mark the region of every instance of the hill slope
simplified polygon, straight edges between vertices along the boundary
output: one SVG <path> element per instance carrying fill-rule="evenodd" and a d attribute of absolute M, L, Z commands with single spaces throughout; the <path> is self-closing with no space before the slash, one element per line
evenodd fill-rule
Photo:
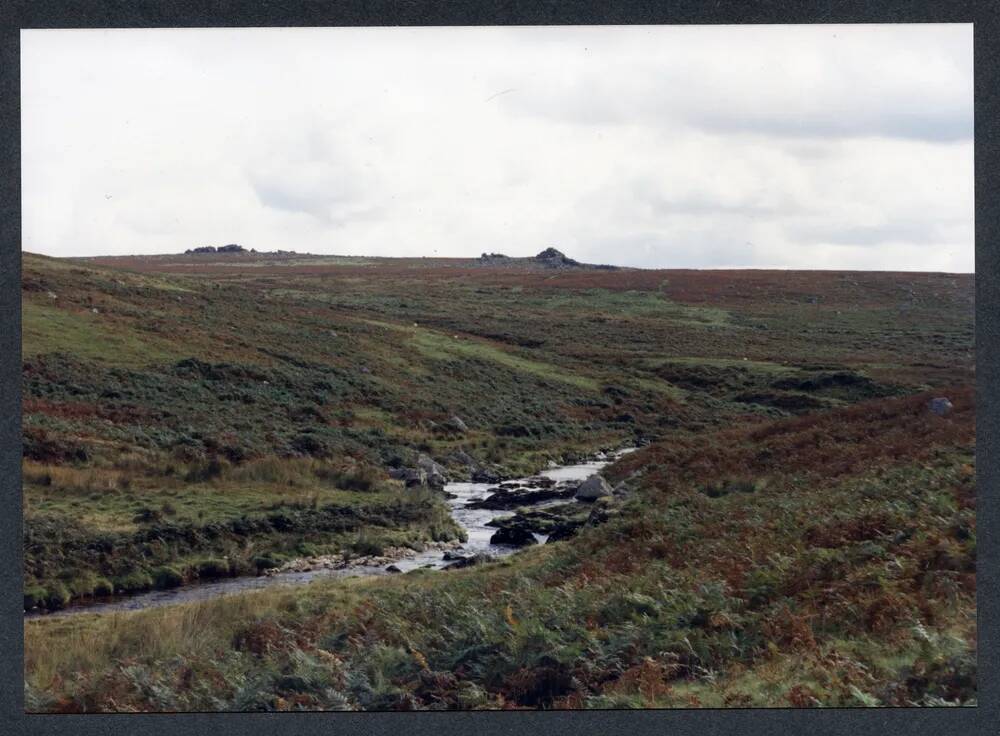
<path fill-rule="evenodd" d="M 936 274 L 644 271 L 502 266 L 470 261 L 267 257 L 240 254 L 238 262 L 213 255 L 64 261 L 25 254 L 23 270 L 26 587 L 34 604 L 61 606 L 70 598 L 177 579 L 246 572 L 280 558 L 378 545 L 443 543 L 459 535 L 433 490 L 408 490 L 392 477 L 432 457 L 453 477 L 517 475 L 600 448 L 651 442 L 606 472 L 632 489 L 624 500 L 598 506 L 578 535 L 475 570 L 336 584 L 142 613 L 112 624 L 106 620 L 38 621 L 27 626 L 28 680 L 38 709 L 326 708 L 925 703 L 974 699 L 974 472 L 972 276 Z M 954 411 L 939 417 L 925 408 L 932 396 L 949 395 Z M 187 671 L 212 687 L 184 687 Z"/>

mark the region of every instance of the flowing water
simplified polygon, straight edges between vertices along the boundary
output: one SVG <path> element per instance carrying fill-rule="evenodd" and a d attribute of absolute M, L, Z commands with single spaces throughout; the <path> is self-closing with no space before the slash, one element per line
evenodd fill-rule
<path fill-rule="evenodd" d="M 64 609 L 48 613 L 34 611 L 25 614 L 26 618 L 44 617 L 48 618 L 87 613 L 93 614 L 135 610 L 201 600 L 279 585 L 303 584 L 316 579 L 384 575 L 388 574 L 384 566 L 352 565 L 341 568 L 318 568 L 306 571 L 291 571 L 253 577 L 240 577 L 192 584 L 168 590 L 154 591 L 95 602 L 79 603 Z M 491 544 L 489 540 L 496 529 L 487 525 L 491 520 L 512 513 L 508 511 L 469 508 L 467 504 L 490 495 L 498 487 L 496 483 L 456 482 L 445 485 L 445 491 L 454 496 L 447 500 L 452 516 L 466 531 L 468 538 L 459 551 L 465 555 L 483 553 L 496 557 L 508 555 L 516 551 L 514 547 Z M 532 478 L 544 477 L 558 482 L 583 481 L 609 463 L 634 449 L 625 448 L 611 455 L 601 455 L 584 463 L 556 467 L 543 471 Z M 395 567 L 403 572 L 422 567 L 438 569 L 448 564 L 441 550 L 430 550 L 394 562 Z M 509 481 L 532 489 L 531 477 Z M 566 502 L 557 500 L 537 503 L 533 507 L 543 507 L 548 504 Z M 545 542 L 545 536 L 535 535 L 539 542 Z"/>

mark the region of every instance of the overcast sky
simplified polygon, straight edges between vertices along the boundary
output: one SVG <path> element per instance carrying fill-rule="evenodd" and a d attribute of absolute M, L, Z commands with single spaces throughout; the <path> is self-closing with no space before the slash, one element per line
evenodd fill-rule
<path fill-rule="evenodd" d="M 749 267 L 973 271 L 974 261 L 972 25 L 126 30 L 22 31 L 23 248 L 52 256 L 175 253 L 194 246 L 239 243 L 249 248 L 335 254 L 477 256 L 484 251 L 529 256 L 551 245 L 583 261 L 650 267 Z"/>

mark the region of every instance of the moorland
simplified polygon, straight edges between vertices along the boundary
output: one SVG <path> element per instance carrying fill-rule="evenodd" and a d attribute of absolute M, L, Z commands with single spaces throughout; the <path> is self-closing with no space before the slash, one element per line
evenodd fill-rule
<path fill-rule="evenodd" d="M 67 260 L 24 253 L 22 261 L 24 598 L 26 612 L 59 611 L 90 601 L 264 571 L 319 555 L 366 556 L 462 544 L 464 532 L 449 515 L 441 489 L 445 480 L 503 481 L 621 447 L 640 446 L 602 471 L 617 493 L 591 502 L 558 539 L 462 569 L 319 582 L 131 613 L 33 618 L 25 622 L 26 707 L 38 711 L 531 708 L 974 704 L 976 695 L 974 278 L 969 274 L 860 272 L 645 270 L 586 266 L 547 250 L 537 258 L 391 259 L 235 252 Z M 527 528 L 552 519 L 513 509 L 511 518 Z"/>

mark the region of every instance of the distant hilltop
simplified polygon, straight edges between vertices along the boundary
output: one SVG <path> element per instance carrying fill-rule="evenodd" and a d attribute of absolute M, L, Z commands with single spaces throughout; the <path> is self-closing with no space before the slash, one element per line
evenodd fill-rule
<path fill-rule="evenodd" d="M 460 262 L 465 265 L 507 268 L 536 269 L 540 267 L 548 269 L 616 270 L 620 267 L 609 265 L 586 264 L 569 257 L 555 247 L 547 247 L 536 255 L 528 257 L 514 257 L 499 253 L 484 253 L 477 259 L 444 259 Z M 273 251 L 258 251 L 254 249 L 247 249 L 239 244 L 232 243 L 220 246 L 203 246 L 187 249 L 182 255 L 195 256 L 205 255 L 244 256 L 254 256 L 268 258 L 323 258 L 307 253 L 301 254 L 294 251 L 277 250 Z M 407 256 L 412 259 L 417 256 Z"/>
<path fill-rule="evenodd" d="M 188 249 L 184 253 L 185 255 L 200 254 L 257 254 L 258 252 L 254 249 L 247 250 L 242 246 L 238 244 L 228 244 L 219 247 L 211 246 L 204 246 Z M 294 251 L 289 251 L 279 250 L 267 253 L 267 255 L 299 255 Z"/>
<path fill-rule="evenodd" d="M 229 244 L 218 247 L 212 246 L 204 246 L 186 250 L 185 254 L 220 253 L 243 253 L 248 252 L 243 246 L 236 244 Z"/>
<path fill-rule="evenodd" d="M 571 268 L 617 270 L 617 266 L 604 265 L 584 264 L 567 256 L 554 247 L 549 247 L 532 257 L 517 258 L 498 253 L 483 253 L 478 261 L 485 265 L 513 266 L 520 265 L 539 265 L 549 268 Z"/>

